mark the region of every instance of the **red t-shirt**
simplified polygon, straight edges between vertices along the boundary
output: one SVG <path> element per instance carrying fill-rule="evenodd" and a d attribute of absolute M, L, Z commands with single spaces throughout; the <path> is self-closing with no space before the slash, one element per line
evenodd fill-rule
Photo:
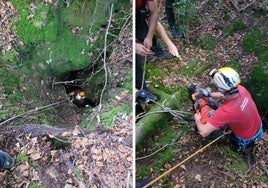
<path fill-rule="evenodd" d="M 145 1 L 145 5 L 148 1 L 153 1 L 155 0 L 136 0 L 136 9 L 137 9 L 141 8 L 142 4 L 143 1 Z"/>
<path fill-rule="evenodd" d="M 227 124 L 229 128 L 233 131 L 234 134 L 242 138 L 247 139 L 251 138 L 256 134 L 260 127 L 261 122 L 261 118 L 259 114 L 256 106 L 250 94 L 243 86 L 239 85 L 238 88 L 239 92 L 237 97 L 230 100 L 220 106 L 209 120 L 209 123 L 217 128 L 219 128 L 224 125 Z"/>

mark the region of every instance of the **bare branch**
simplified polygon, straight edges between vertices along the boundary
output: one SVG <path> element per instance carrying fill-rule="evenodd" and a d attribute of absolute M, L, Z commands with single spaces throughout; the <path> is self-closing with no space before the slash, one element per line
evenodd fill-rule
<path fill-rule="evenodd" d="M 101 92 L 100 101 L 99 105 L 97 118 L 99 126 L 100 124 L 101 126 L 101 121 L 100 114 L 102 106 L 102 101 L 104 92 L 106 88 L 108 80 L 108 74 L 106 61 L 107 55 L 107 38 L 109 34 L 109 31 L 111 24 L 113 9 L 113 3 L 111 6 L 109 19 L 107 28 L 105 34 L 104 44 L 103 55 L 104 53 L 103 62 L 103 66 L 105 73 L 105 82 L 103 88 Z"/>
<path fill-rule="evenodd" d="M 41 111 L 50 109 L 55 107 L 58 106 L 63 105 L 61 104 L 68 102 L 66 101 L 70 101 L 66 99 L 66 100 L 61 101 L 54 103 L 44 106 L 40 107 L 36 107 L 35 109 L 30 110 L 18 115 L 16 115 L 1 122 L 0 125 L 1 126 L 6 123 L 11 121 L 12 120 L 16 119 L 25 115 L 34 114 L 38 112 L 42 112 Z"/>

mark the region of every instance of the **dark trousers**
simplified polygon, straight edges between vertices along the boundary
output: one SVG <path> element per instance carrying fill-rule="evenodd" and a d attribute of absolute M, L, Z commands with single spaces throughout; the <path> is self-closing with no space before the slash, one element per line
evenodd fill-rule
<path fill-rule="evenodd" d="M 145 81 L 143 79 L 143 66 L 144 60 L 145 58 L 137 54 L 136 55 L 135 67 L 136 69 L 136 89 L 140 90 L 142 86 L 143 83 L 143 89 L 147 88 L 146 87 Z"/>
<path fill-rule="evenodd" d="M 176 1 L 174 0 L 166 0 L 165 6 L 165 10 L 167 17 L 168 24 L 170 28 L 174 27 L 175 25 L 175 17 L 173 9 L 173 3 Z"/>
<path fill-rule="evenodd" d="M 141 14 L 137 12 L 136 15 L 136 42 L 140 43 L 144 43 L 143 42 L 146 37 L 149 30 L 149 29 L 146 18 L 144 15 L 139 15 Z M 158 44 L 157 39 L 154 35 L 152 43 L 152 47 L 151 49 L 156 55 L 162 53 L 163 51 L 163 50 Z"/>

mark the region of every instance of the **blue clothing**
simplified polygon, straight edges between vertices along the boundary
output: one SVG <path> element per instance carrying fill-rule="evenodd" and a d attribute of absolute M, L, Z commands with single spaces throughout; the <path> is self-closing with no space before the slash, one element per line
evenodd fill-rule
<path fill-rule="evenodd" d="M 246 147 L 252 143 L 253 143 L 258 140 L 260 140 L 263 134 L 263 127 L 262 122 L 260 128 L 258 131 L 255 135 L 255 136 L 249 139 L 244 139 L 237 136 L 236 137 L 238 145 L 245 147 Z"/>
<path fill-rule="evenodd" d="M 1 149 L 0 152 L 0 169 L 10 169 L 14 164 L 15 163 L 13 158 L 7 153 L 2 151 Z"/>

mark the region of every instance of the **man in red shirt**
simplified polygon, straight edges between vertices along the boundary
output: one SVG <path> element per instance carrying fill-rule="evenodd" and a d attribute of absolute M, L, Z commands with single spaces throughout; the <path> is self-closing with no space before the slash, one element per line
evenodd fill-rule
<path fill-rule="evenodd" d="M 243 147 L 244 151 L 252 146 L 256 140 L 260 139 L 263 133 L 261 117 L 260 116 L 257 108 L 250 94 L 247 89 L 240 85 L 240 79 L 238 73 L 233 69 L 229 67 L 225 67 L 218 69 L 213 69 L 210 73 L 212 83 L 216 88 L 220 92 L 214 92 L 210 93 L 210 97 L 218 98 L 220 97 L 225 99 L 225 101 L 214 113 L 212 117 L 204 124 L 200 121 L 201 117 L 199 113 L 196 113 L 194 117 L 196 122 L 199 133 L 202 137 L 206 137 L 216 130 L 219 130 L 222 126 L 227 125 L 233 132 L 235 140 L 239 146 Z"/>

